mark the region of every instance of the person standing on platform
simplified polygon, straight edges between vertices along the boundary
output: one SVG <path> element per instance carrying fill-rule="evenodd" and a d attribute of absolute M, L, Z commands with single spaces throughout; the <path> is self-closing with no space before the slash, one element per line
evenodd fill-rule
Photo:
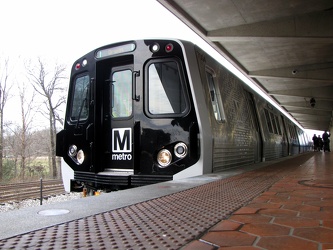
<path fill-rule="evenodd" d="M 330 152 L 330 143 L 329 136 L 330 138 L 330 134 L 329 132 L 328 134 L 326 129 L 322 136 L 324 145 L 324 152 L 326 151 Z"/>
<path fill-rule="evenodd" d="M 318 138 L 315 133 L 314 136 L 312 138 L 314 146 L 314 151 L 317 151 L 318 149 Z"/>
<path fill-rule="evenodd" d="M 323 141 L 320 135 L 318 135 L 318 151 L 321 151 L 323 148 Z"/>

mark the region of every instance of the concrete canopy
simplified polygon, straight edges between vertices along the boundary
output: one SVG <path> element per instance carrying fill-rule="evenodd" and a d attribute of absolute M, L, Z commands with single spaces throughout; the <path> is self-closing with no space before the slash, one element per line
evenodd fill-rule
<path fill-rule="evenodd" d="M 333 0 L 327 0 L 194 0 L 158 0 L 161 4 L 181 20 L 244 73 L 255 83 L 259 86 L 293 117 L 302 126 L 306 129 L 321 130 L 329 130 L 332 126 L 333 96 Z M 310 101 L 313 97 L 315 101 L 314 107 L 310 106 Z"/>

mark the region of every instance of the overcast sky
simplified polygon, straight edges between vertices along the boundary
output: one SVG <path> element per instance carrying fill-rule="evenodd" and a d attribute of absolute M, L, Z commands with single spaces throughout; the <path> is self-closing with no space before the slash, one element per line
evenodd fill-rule
<path fill-rule="evenodd" d="M 186 26 L 170 13 L 155 0 L 60 0 L 55 1 L 47 0 L 9 0 L 0 2 L 0 18 L 1 28 L 0 51 L 10 55 L 53 57 L 71 63 L 84 54 L 100 46 L 119 41 L 150 37 L 172 37 L 193 40 L 194 35 Z"/>

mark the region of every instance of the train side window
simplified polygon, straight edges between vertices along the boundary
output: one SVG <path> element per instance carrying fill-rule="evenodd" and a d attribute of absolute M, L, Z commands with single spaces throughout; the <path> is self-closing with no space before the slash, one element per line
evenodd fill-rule
<path fill-rule="evenodd" d="M 211 102 L 215 118 L 218 121 L 225 121 L 225 117 L 223 108 L 220 107 L 222 107 L 222 103 L 221 98 L 219 93 L 216 89 L 214 78 L 213 74 L 211 72 L 207 71 L 206 70 L 206 75 L 208 83 L 210 95 Z"/>
<path fill-rule="evenodd" d="M 84 75 L 79 77 L 75 79 L 73 91 L 73 97 L 71 105 L 70 116 L 70 120 L 74 121 L 81 120 L 79 121 L 85 120 L 88 118 L 89 110 L 89 99 L 88 101 L 89 95 L 89 83 L 90 79 L 88 75 Z"/>
<path fill-rule="evenodd" d="M 280 126 L 279 118 L 276 114 L 275 117 L 275 118 L 277 126 L 277 131 L 279 135 L 282 135 L 281 127 Z"/>
<path fill-rule="evenodd" d="M 272 123 L 273 130 L 274 134 L 278 134 L 276 117 L 271 111 L 270 114 L 270 115 Z"/>
<path fill-rule="evenodd" d="M 294 126 L 290 124 L 289 127 L 290 135 L 293 140 L 296 140 L 297 139 L 295 127 Z"/>
<path fill-rule="evenodd" d="M 147 71 L 148 76 L 147 87 L 148 100 L 146 103 L 148 114 L 155 116 L 171 117 L 178 116 L 182 116 L 188 112 L 189 108 L 187 96 L 181 69 L 178 60 L 155 60 L 151 62 L 148 66 Z"/>
<path fill-rule="evenodd" d="M 297 131 L 296 129 L 298 137 L 300 141 L 300 143 L 304 145 L 305 143 L 304 136 L 303 135 L 303 131 L 297 128 Z"/>
<path fill-rule="evenodd" d="M 266 109 L 264 109 L 265 116 L 269 132 L 272 133 L 273 133 L 273 129 L 272 124 L 269 113 L 270 112 Z"/>
<path fill-rule="evenodd" d="M 278 116 L 271 112 L 266 109 L 264 109 L 265 116 L 269 132 L 272 133 L 279 135 L 282 135 L 282 131 L 281 130 L 279 121 Z"/>

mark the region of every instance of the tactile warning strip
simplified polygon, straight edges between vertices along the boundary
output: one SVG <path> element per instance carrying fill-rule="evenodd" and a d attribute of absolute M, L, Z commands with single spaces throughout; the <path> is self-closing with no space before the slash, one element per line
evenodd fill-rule
<path fill-rule="evenodd" d="M 217 181 L 177 193 L 118 209 L 35 231 L 0 241 L 0 249 L 23 249 L 27 248 L 38 249 L 178 249 L 193 240 L 199 237 L 208 229 L 257 196 L 298 166 L 289 162 L 288 165 L 275 165 Z"/>

